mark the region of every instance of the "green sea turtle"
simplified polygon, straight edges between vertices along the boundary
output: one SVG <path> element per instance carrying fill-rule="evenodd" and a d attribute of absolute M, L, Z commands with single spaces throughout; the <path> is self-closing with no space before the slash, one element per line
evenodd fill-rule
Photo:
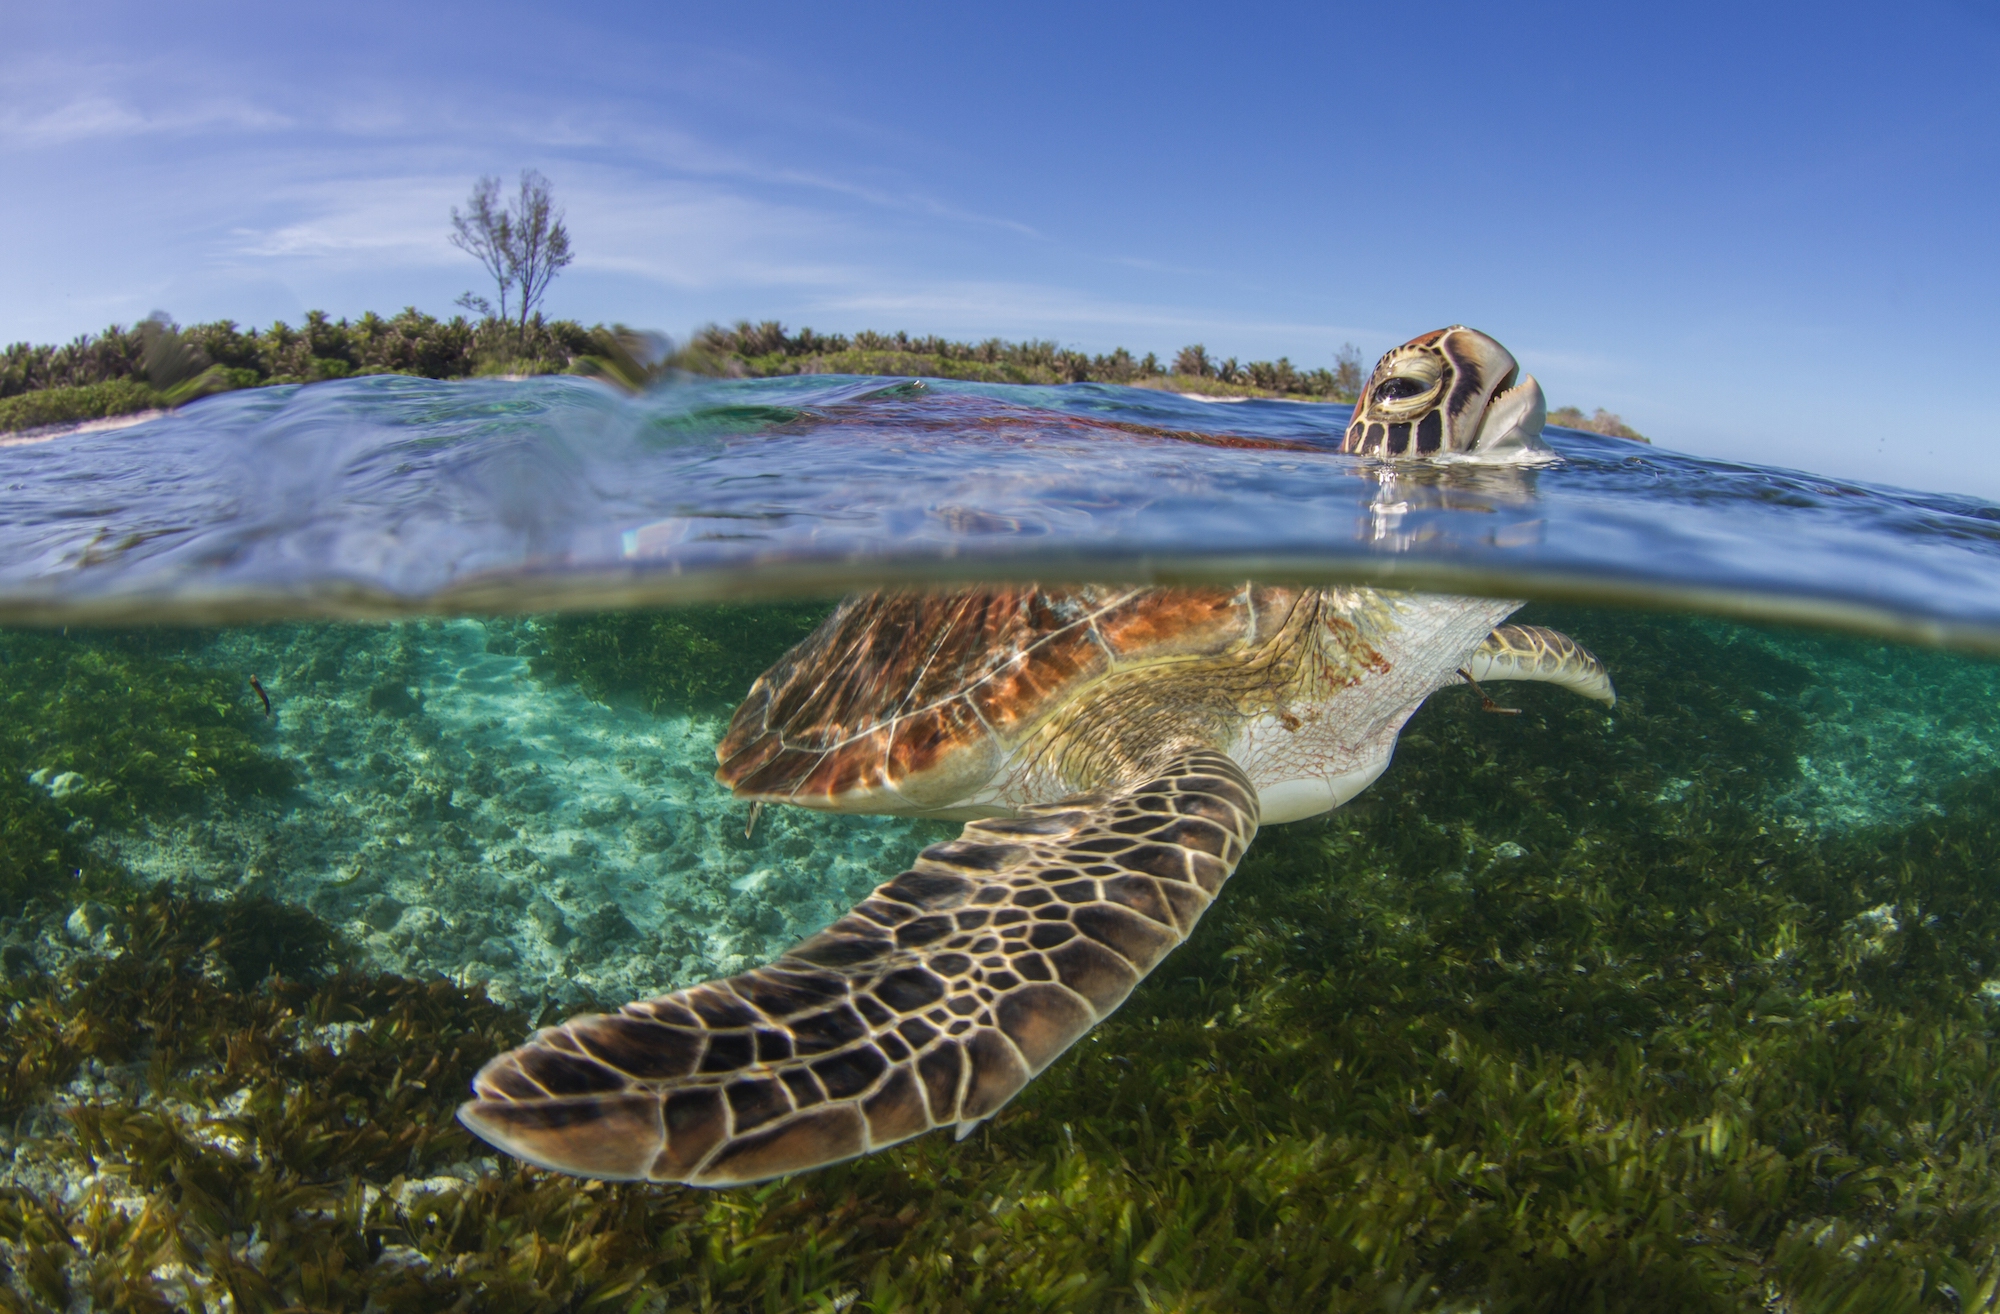
<path fill-rule="evenodd" d="M 1551 680 L 1609 704 L 1615 693 L 1599 661 L 1564 635 L 1501 623 L 1518 602 L 1348 588 L 1014 587 L 855 596 L 755 683 L 718 747 L 718 779 L 745 800 L 845 811 L 968 819 L 960 838 L 933 846 L 844 917 L 764 967 L 549 1028 L 486 1065 L 459 1117 L 488 1142 L 540 1166 L 592 1177 L 732 1186 L 848 1159 L 948 1124 L 964 1136 L 1113 1009 L 1194 928 L 1262 824 L 1300 819 L 1340 806 L 1384 771 L 1403 723 L 1431 692 L 1457 680 Z M 1346 445 L 1392 458 L 1515 449 L 1538 440 L 1541 392 L 1492 338 L 1454 327 L 1390 352 L 1371 379 Z"/>

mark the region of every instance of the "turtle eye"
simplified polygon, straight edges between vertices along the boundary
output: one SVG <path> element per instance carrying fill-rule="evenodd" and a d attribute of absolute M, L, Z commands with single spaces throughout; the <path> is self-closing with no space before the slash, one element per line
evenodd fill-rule
<path fill-rule="evenodd" d="M 1374 393 L 1374 400 L 1379 403 L 1403 400 L 1420 395 L 1430 390 L 1431 385 L 1419 379 L 1408 377 L 1392 377 L 1377 387 Z"/>

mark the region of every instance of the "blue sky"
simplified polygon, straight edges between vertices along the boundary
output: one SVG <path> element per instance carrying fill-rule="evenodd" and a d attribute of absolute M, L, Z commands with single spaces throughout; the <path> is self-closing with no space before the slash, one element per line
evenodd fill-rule
<path fill-rule="evenodd" d="M 834 332 L 869 327 L 1167 352 L 1199 340 L 1216 353 L 1325 365 L 1346 341 L 1372 356 L 1421 330 L 1466 321 L 1506 341 L 1560 404 L 1609 407 L 1667 446 L 2000 500 L 2000 7 L 1988 0 L 1882 6 L 1104 5 L 676 4 L 596 4 L 557 20 L 550 5 L 344 4 L 314 15 L 299 7 L 80 3 L 8 7 L 0 35 L 0 340 L 58 340 L 164 308 L 183 321 L 420 308 L 446 314 L 479 270 L 445 241 L 448 213 L 478 175 L 541 168 L 565 205 L 579 257 L 548 298 L 553 313 L 683 332 L 704 321 L 772 318 Z"/>

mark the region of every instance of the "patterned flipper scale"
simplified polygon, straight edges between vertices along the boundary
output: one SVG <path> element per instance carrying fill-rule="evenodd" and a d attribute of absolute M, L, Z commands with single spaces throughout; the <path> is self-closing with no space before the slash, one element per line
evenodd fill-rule
<path fill-rule="evenodd" d="M 1257 792 L 1231 758 L 1202 748 L 1177 755 L 1134 784 L 1032 808 L 1019 817 L 971 822 L 956 841 L 936 845 L 840 920 L 765 967 L 540 1031 L 528 1043 L 486 1064 L 458 1116 L 472 1131 L 501 1149 L 546 1168 L 588 1177 L 732 1186 L 849 1159 L 949 1124 L 969 1132 L 1126 998 L 1142 977 L 1189 934 L 1251 842 L 1258 825 Z"/>
<path fill-rule="evenodd" d="M 1476 681 L 1524 681 L 1553 683 L 1608 705 L 1615 705 L 1616 693 L 1607 670 L 1595 655 L 1565 634 L 1547 627 L 1509 624 L 1496 628 L 1470 659 L 1467 670 Z"/>

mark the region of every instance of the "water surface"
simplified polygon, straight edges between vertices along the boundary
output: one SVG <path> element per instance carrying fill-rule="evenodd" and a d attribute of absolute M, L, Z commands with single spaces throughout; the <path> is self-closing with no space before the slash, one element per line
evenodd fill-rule
<path fill-rule="evenodd" d="M 1397 470 L 1337 453 L 1346 407 L 1268 401 L 1211 404 L 1153 391 L 1092 384 L 1055 388 L 819 377 L 683 384 L 632 400 L 580 379 L 450 383 L 387 376 L 228 394 L 134 428 L 0 450 L 0 479 L 12 511 L 0 529 L 0 619 L 224 619 L 630 605 L 985 577 L 1212 582 L 1245 577 L 1343 579 L 1465 592 L 1656 602 L 1828 623 L 1988 647 L 2000 642 L 2000 508 L 1972 499 L 1855 484 L 1556 429 L 1548 436 L 1563 460 L 1540 470 L 1463 466 Z"/>

